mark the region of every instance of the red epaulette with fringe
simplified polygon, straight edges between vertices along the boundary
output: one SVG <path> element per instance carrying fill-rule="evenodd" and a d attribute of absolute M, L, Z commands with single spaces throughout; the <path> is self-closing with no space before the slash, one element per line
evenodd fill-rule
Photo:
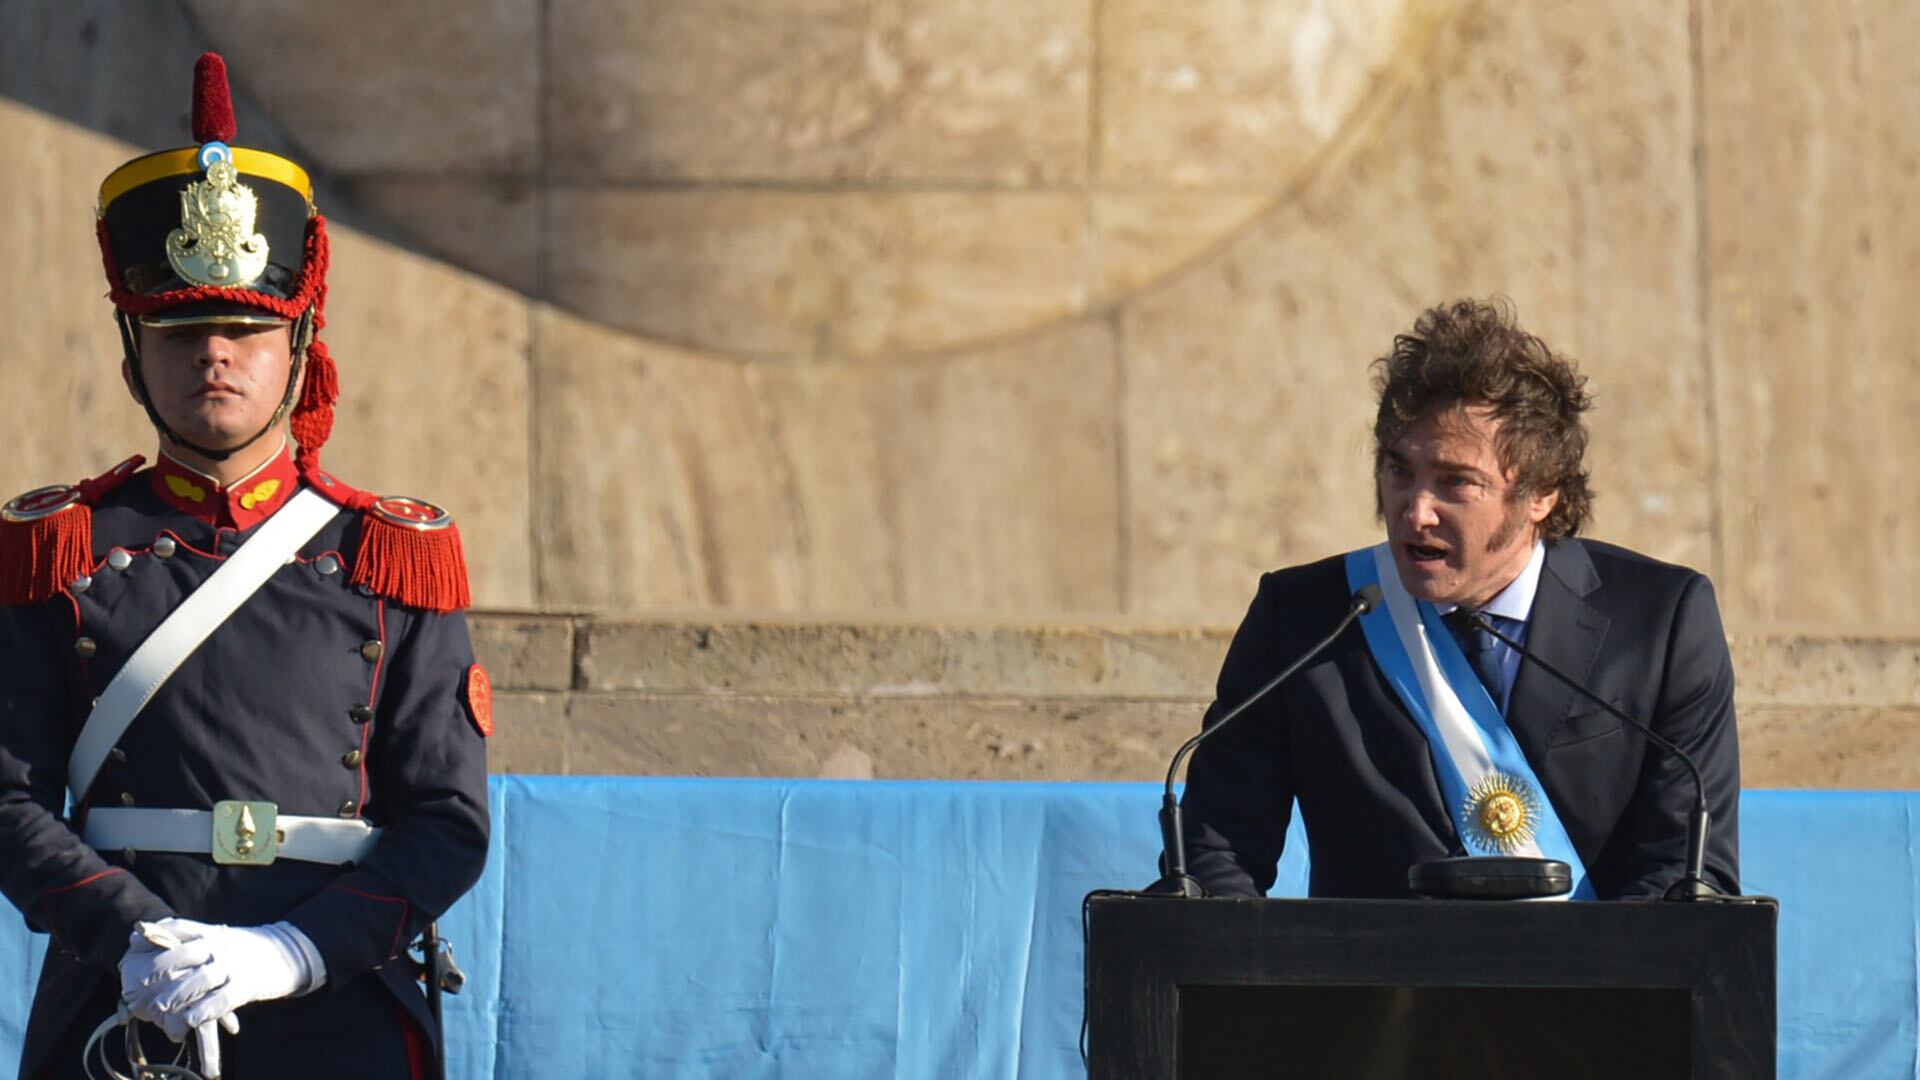
<path fill-rule="evenodd" d="M 72 485 L 54 485 L 36 489 L 10 500 L 0 511 L 0 605 L 30 604 L 50 599 L 90 572 L 93 565 L 92 538 L 92 509 L 100 498 L 125 483 L 146 460 L 137 454 L 97 477 Z"/>
<path fill-rule="evenodd" d="M 350 581 L 407 606 L 445 613 L 468 608 L 472 600 L 459 532 L 447 511 L 423 500 L 397 496 L 361 499 L 361 532 Z"/>
<path fill-rule="evenodd" d="M 359 512 L 361 524 L 359 544 L 352 562 L 351 583 L 405 605 L 443 613 L 468 608 L 472 601 L 459 533 L 447 511 L 423 500 L 397 496 L 381 497 L 351 487 L 319 467 L 317 459 L 309 457 L 301 469 L 303 480 L 319 494 L 346 509 Z"/>

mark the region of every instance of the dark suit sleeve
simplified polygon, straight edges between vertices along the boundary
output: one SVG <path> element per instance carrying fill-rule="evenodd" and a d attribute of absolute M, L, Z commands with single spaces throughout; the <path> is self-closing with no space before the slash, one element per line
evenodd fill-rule
<path fill-rule="evenodd" d="M 1200 744 L 1192 759 L 1182 803 L 1189 871 L 1211 894 L 1223 896 L 1262 896 L 1273 884 L 1291 815 L 1294 793 L 1286 734 L 1276 693 Z M 1203 720 L 1203 728 L 1252 694 L 1277 672 L 1272 659 L 1280 650 L 1280 611 L 1272 574 L 1262 578 L 1261 587 L 1234 638 L 1218 678 L 1215 700 Z"/>
<path fill-rule="evenodd" d="M 1711 820 L 1704 872 L 1709 882 L 1730 895 L 1738 892 L 1738 807 L 1740 776 L 1734 700 L 1734 673 L 1712 587 L 1708 579 L 1695 574 L 1683 591 L 1676 609 L 1652 727 L 1693 756 L 1701 771 Z M 1622 820 L 1629 833 L 1631 865 L 1620 899 L 1657 898 L 1684 873 L 1688 819 L 1696 788 L 1684 764 L 1672 755 L 1653 748 L 1648 752 L 1634 796 Z"/>
<path fill-rule="evenodd" d="M 389 606 L 386 613 L 392 662 L 383 676 L 370 752 L 368 815 L 384 832 L 368 858 L 293 910 L 287 918 L 312 939 L 325 962 L 329 983 L 339 983 L 391 959 L 477 880 L 485 862 L 489 830 L 484 739 L 470 718 L 463 691 L 473 657 L 463 614 L 440 615 Z"/>
<path fill-rule="evenodd" d="M 68 760 L 78 719 L 73 684 L 74 615 L 65 595 L 38 605 L 0 607 L 0 889 L 22 911 L 31 927 L 49 932 L 57 945 L 95 967 L 111 969 L 123 955 L 134 922 L 173 915 L 171 908 L 126 871 L 106 862 L 76 834 L 63 817 Z"/>

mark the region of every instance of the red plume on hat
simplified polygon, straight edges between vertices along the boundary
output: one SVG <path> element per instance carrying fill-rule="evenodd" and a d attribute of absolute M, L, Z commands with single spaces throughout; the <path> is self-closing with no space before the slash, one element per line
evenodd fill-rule
<path fill-rule="evenodd" d="M 209 52 L 201 54 L 195 65 L 191 129 L 196 143 L 230 142 L 235 138 L 236 127 L 225 63 L 220 54 Z"/>

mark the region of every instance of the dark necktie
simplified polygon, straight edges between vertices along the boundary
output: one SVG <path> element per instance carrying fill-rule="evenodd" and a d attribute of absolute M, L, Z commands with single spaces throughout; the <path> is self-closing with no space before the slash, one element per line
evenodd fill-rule
<path fill-rule="evenodd" d="M 1497 707 L 1504 708 L 1503 663 L 1505 646 L 1484 629 L 1470 624 L 1466 609 L 1457 609 L 1442 618 Z M 1512 638 L 1521 621 L 1499 616 L 1482 613 L 1482 617 L 1502 633 Z"/>

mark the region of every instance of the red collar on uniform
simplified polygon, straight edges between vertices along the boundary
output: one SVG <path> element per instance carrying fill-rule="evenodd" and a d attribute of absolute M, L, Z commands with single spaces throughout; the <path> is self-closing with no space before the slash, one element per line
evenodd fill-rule
<path fill-rule="evenodd" d="M 284 440 L 279 453 L 247 476 L 224 488 L 211 478 L 169 456 L 163 447 L 149 478 L 157 494 L 172 508 L 216 527 L 227 527 L 245 530 L 273 515 L 298 489 L 298 475 L 288 444 Z"/>

